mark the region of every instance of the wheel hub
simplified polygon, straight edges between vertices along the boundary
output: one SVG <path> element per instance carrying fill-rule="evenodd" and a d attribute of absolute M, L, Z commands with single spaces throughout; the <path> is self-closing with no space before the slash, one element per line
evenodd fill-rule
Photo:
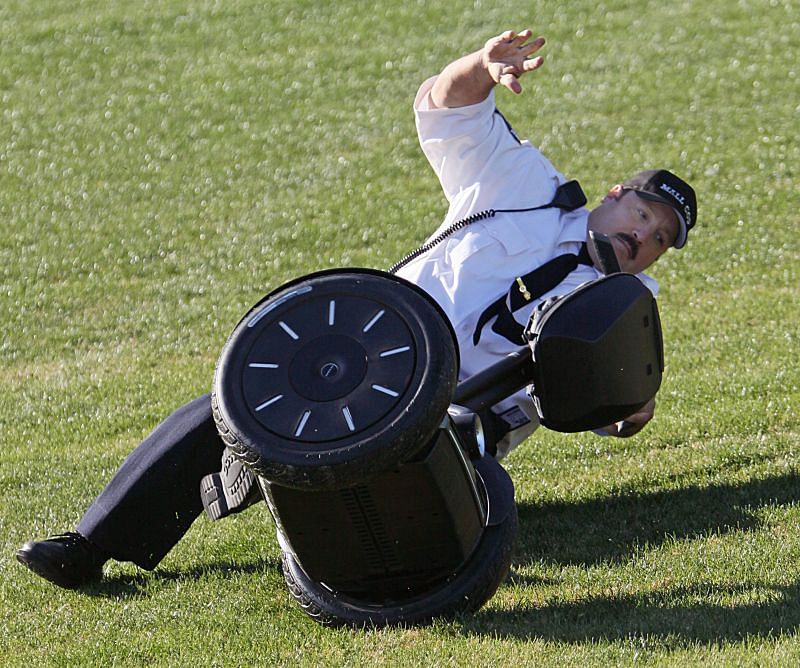
<path fill-rule="evenodd" d="M 363 347 L 351 338 L 340 335 L 330 335 L 320 337 L 312 341 L 298 352 L 289 366 L 289 379 L 293 388 L 298 395 L 316 402 L 330 401 L 341 398 L 353 391 L 363 380 L 367 370 L 367 354 Z"/>

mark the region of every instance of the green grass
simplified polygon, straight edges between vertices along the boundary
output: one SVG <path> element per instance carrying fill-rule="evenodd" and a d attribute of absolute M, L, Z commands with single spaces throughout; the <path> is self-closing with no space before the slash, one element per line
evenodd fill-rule
<path fill-rule="evenodd" d="M 638 2 L 486 2 L 322 3 L 303 0 L 118 2 L 8 1 L 0 6 L 0 312 L 2 319 L 0 413 L 3 438 L 0 460 L 0 664 L 5 665 L 694 665 L 796 665 L 800 659 L 800 520 L 798 310 L 798 144 L 800 25 L 793 0 Z M 694 184 L 700 196 L 699 223 L 686 250 L 668 253 L 656 268 L 668 363 L 655 422 L 629 441 L 539 432 L 507 459 L 520 509 L 520 538 L 509 580 L 479 614 L 421 629 L 359 632 L 322 630 L 292 605 L 277 567 L 279 551 L 266 512 L 252 510 L 216 526 L 201 518 L 153 574 L 123 563 L 107 566 L 105 583 L 81 593 L 63 591 L 31 577 L 12 556 L 22 541 L 71 528 L 129 451 L 165 414 L 209 387 L 217 353 L 239 316 L 267 290 L 304 273 L 330 266 L 387 267 L 437 226 L 445 210 L 443 197 L 416 144 L 410 106 L 418 82 L 501 30 L 529 25 L 548 36 L 546 68 L 527 80 L 525 96 L 498 95 L 507 117 L 597 202 L 608 186 L 643 167 L 671 166 Z"/>

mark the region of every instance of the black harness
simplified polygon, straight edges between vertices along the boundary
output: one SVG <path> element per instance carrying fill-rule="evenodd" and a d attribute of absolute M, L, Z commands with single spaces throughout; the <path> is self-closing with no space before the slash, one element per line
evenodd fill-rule
<path fill-rule="evenodd" d="M 586 243 L 583 243 L 578 254 L 562 254 L 522 276 L 516 278 L 507 291 L 483 311 L 479 318 L 473 336 L 473 344 L 477 346 L 484 326 L 494 317 L 491 329 L 515 345 L 525 345 L 524 327 L 515 320 L 513 313 L 550 291 L 563 281 L 580 264 L 591 266 L 593 263 L 588 253 Z M 514 210 L 507 211 L 529 211 L 550 208 L 559 208 L 565 211 L 572 211 L 585 205 L 587 200 L 578 182 L 573 180 L 559 186 L 552 201 L 548 204 L 530 209 Z"/>
<path fill-rule="evenodd" d="M 522 308 L 533 300 L 537 299 L 557 286 L 580 264 L 591 266 L 593 263 L 588 253 L 586 243 L 583 243 L 578 254 L 569 253 L 560 255 L 521 277 L 517 277 L 507 292 L 490 305 L 479 317 L 473 336 L 473 345 L 478 345 L 483 327 L 494 317 L 495 321 L 490 328 L 517 346 L 526 344 L 524 336 L 524 327 L 513 318 L 513 313 Z"/>

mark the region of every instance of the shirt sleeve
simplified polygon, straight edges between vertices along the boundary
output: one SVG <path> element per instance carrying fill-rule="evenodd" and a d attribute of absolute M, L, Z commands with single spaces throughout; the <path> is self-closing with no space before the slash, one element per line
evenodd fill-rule
<path fill-rule="evenodd" d="M 520 142 L 506 120 L 496 109 L 494 90 L 481 103 L 457 108 L 433 108 L 430 102 L 430 91 L 437 77 L 432 77 L 423 83 L 418 92 L 414 104 L 417 129 L 422 149 L 438 178 L 447 198 L 450 202 L 463 190 L 479 182 L 482 189 L 492 191 L 501 185 L 512 188 L 523 173 L 529 183 L 540 177 L 552 176 L 552 166 L 528 142 Z"/>

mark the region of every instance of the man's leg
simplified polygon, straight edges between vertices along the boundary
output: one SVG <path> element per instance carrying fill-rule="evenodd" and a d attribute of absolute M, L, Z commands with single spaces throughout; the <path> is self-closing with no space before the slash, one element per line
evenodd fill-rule
<path fill-rule="evenodd" d="M 153 569 L 185 533 L 202 510 L 199 488 L 200 480 L 207 474 L 218 470 L 224 445 L 218 435 L 212 416 L 210 397 L 207 393 L 178 409 L 156 428 L 126 459 L 114 477 L 89 508 L 77 527 L 78 532 L 113 558 L 122 561 L 131 561 L 146 569 Z"/>
<path fill-rule="evenodd" d="M 203 508 L 200 496 L 200 481 L 205 475 L 219 470 L 224 445 L 217 433 L 211 411 L 210 397 L 207 393 L 175 411 L 148 436 L 124 462 L 114 477 L 89 508 L 77 527 L 77 533 L 46 541 L 27 543 L 17 554 L 18 559 L 34 571 L 61 586 L 76 587 L 98 576 L 103 562 L 108 558 L 131 561 L 144 568 L 153 569 L 185 533 Z"/>

